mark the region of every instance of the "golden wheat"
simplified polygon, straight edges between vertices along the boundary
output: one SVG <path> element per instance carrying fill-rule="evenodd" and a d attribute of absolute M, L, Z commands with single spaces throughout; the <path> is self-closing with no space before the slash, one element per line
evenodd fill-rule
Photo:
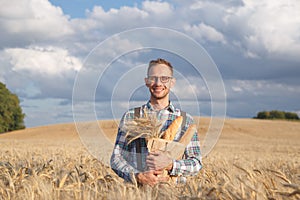
<path fill-rule="evenodd" d="M 216 148 L 208 157 L 203 158 L 204 167 L 197 176 L 188 178 L 186 184 L 175 185 L 167 183 L 159 184 L 152 188 L 147 186 L 139 187 L 133 184 L 124 183 L 110 168 L 104 165 L 86 151 L 79 141 L 72 140 L 60 141 L 46 139 L 42 140 L 29 139 L 17 140 L 0 139 L 0 199 L 82 199 L 300 199 L 300 166 L 299 145 L 285 145 L 268 138 L 261 137 L 257 139 L 248 134 L 244 134 L 252 124 L 247 129 L 231 134 L 225 134 Z M 296 139 L 299 135 L 292 139 L 286 138 L 287 143 L 298 144 Z M 116 130 L 117 126 L 109 124 L 103 128 Z M 228 129 L 228 125 L 224 130 Z"/>
<path fill-rule="evenodd" d="M 71 151 L 69 153 L 57 152 L 25 152 L 7 151 L 1 156 L 0 171 L 0 199 L 118 199 L 122 198 L 133 199 L 228 199 L 286 199 L 284 198 L 297 199 L 300 197 L 299 177 L 300 171 L 296 170 L 297 176 L 291 171 L 294 170 L 289 163 L 278 162 L 277 164 L 266 162 L 259 162 L 251 167 L 241 164 L 242 157 L 237 164 L 219 157 L 210 157 L 204 160 L 205 166 L 197 176 L 188 178 L 187 184 L 181 184 L 175 185 L 164 183 L 152 188 L 147 186 L 141 187 L 126 183 L 114 174 L 110 168 L 103 165 L 97 160 L 83 151 L 79 154 Z M 56 155 L 50 157 L 44 155 Z M 31 157 L 27 157 L 30 153 Z"/>

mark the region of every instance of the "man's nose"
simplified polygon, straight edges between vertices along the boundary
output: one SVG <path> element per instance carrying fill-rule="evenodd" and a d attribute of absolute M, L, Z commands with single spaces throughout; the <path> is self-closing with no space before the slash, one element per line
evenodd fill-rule
<path fill-rule="evenodd" d="M 155 80 L 155 84 L 161 84 L 162 83 L 160 79 L 160 77 L 156 77 Z"/>

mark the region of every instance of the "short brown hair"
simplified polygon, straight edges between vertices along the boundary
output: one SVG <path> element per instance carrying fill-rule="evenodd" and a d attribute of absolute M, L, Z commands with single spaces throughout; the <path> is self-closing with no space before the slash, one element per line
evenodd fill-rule
<path fill-rule="evenodd" d="M 159 64 L 164 64 L 168 66 L 171 72 L 171 73 L 173 77 L 173 65 L 172 67 L 171 63 L 164 59 L 160 58 L 159 58 L 155 60 L 151 60 L 149 63 L 147 74 L 149 74 L 149 71 L 152 66 Z"/>

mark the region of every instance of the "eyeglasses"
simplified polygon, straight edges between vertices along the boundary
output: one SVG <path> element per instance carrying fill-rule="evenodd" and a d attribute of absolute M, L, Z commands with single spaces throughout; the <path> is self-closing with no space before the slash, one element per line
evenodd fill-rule
<path fill-rule="evenodd" d="M 155 76 L 149 76 L 148 75 L 147 80 L 152 83 L 159 81 L 157 80 L 159 79 L 161 83 L 165 83 L 170 82 L 168 81 L 174 77 L 164 76 L 159 76 L 161 77 Z"/>

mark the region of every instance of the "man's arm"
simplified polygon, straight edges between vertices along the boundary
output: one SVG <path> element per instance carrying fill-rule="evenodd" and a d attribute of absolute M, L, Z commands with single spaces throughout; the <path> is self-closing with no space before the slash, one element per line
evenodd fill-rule
<path fill-rule="evenodd" d="M 110 162 L 111 164 L 111 168 L 122 178 L 127 181 L 133 181 L 132 179 L 134 174 L 138 173 L 138 170 L 129 163 L 125 158 L 129 158 L 133 156 L 135 156 L 135 154 L 131 152 L 127 145 L 125 137 L 125 133 L 122 131 L 120 127 L 119 126 L 118 133 L 114 149 L 111 158 Z"/>
<path fill-rule="evenodd" d="M 120 177 L 127 181 L 133 182 L 133 176 L 139 172 L 137 168 L 135 166 L 136 163 L 134 161 L 136 157 L 136 152 L 132 149 L 134 145 L 134 141 L 130 144 L 127 143 L 125 130 L 123 129 L 126 120 L 129 120 L 134 118 L 134 114 L 133 110 L 129 110 L 128 112 L 124 113 L 124 114 L 121 120 L 118 128 L 118 132 L 115 144 L 110 161 L 111 167 Z"/>

